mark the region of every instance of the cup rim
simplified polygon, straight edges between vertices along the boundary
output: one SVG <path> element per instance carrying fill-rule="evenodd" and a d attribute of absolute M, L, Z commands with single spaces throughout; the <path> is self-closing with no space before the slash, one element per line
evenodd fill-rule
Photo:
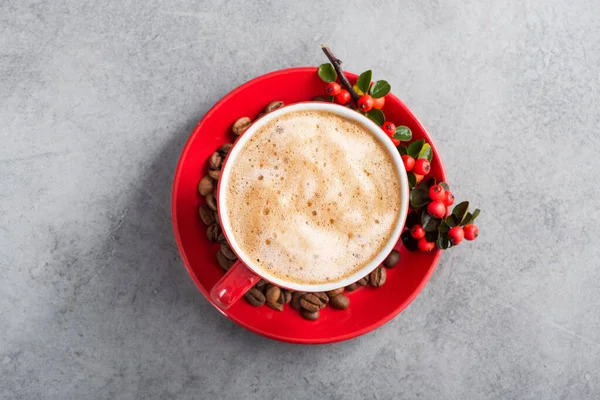
<path fill-rule="evenodd" d="M 407 173 L 398 151 L 392 142 L 377 124 L 365 116 L 350 108 L 333 103 L 306 101 L 286 105 L 268 113 L 253 122 L 235 142 L 223 162 L 217 189 L 217 201 L 221 228 L 226 240 L 238 258 L 246 267 L 266 281 L 281 287 L 298 291 L 313 292 L 327 291 L 347 286 L 361 279 L 378 267 L 393 249 L 400 237 L 408 214 L 409 188 Z M 332 282 L 322 283 L 301 283 L 285 280 L 254 264 L 250 258 L 241 248 L 232 232 L 223 189 L 230 176 L 232 162 L 252 136 L 262 127 L 274 119 L 291 112 L 304 110 L 311 111 L 327 111 L 345 117 L 362 124 L 368 130 L 380 141 L 391 157 L 397 171 L 400 183 L 400 208 L 394 228 L 390 237 L 384 246 L 370 262 L 350 275 Z"/>

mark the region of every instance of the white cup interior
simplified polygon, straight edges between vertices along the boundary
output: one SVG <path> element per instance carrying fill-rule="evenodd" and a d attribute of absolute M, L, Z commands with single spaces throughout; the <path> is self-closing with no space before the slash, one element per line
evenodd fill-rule
<path fill-rule="evenodd" d="M 222 228 L 230 245 L 241 261 L 254 272 L 266 280 L 276 285 L 298 291 L 317 292 L 331 290 L 349 285 L 367 275 L 385 259 L 399 239 L 407 216 L 409 199 L 409 189 L 407 175 L 398 151 L 380 127 L 368 118 L 353 110 L 333 103 L 305 102 L 282 107 L 264 116 L 248 128 L 233 146 L 229 153 L 220 175 L 218 192 L 219 214 Z M 315 284 L 305 284 L 286 280 L 271 273 L 266 269 L 252 262 L 251 258 L 239 245 L 235 237 L 232 233 L 226 199 L 227 193 L 226 187 L 231 174 L 232 166 L 240 152 L 253 135 L 262 127 L 270 121 L 293 111 L 327 111 L 347 118 L 359 123 L 369 130 L 384 146 L 389 153 L 397 171 L 400 181 L 400 209 L 397 220 L 389 240 L 379 253 L 366 265 L 352 274 L 339 280 Z"/>

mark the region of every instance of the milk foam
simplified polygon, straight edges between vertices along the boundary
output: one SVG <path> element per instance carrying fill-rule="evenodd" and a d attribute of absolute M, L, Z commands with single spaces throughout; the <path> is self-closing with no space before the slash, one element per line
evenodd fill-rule
<path fill-rule="evenodd" d="M 231 176 L 226 189 L 226 202 L 233 234 L 239 245 L 258 266 L 283 279 L 303 284 L 326 283 L 342 279 L 368 264 L 380 251 L 390 238 L 400 210 L 400 187 L 398 174 L 390 157 L 381 143 L 368 130 L 358 123 L 332 113 L 321 111 L 295 111 L 270 122 L 255 133 L 233 161 Z"/>

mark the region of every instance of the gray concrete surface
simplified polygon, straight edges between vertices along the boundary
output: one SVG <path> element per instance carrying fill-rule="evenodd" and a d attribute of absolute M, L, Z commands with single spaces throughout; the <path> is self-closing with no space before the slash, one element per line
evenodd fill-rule
<path fill-rule="evenodd" d="M 600 297 L 598 185 L 600 138 L 600 4 L 595 0 L 451 1 L 313 2 L 149 1 L 0 0 L 0 399 L 272 399 L 596 399 L 600 397 Z M 431 281 L 410 307 L 386 326 L 353 341 L 326 346 L 304 347 L 273 342 L 239 328 L 210 307 L 185 272 L 172 236 L 169 210 L 172 175 L 187 134 L 213 103 L 237 85 L 271 70 L 324 62 L 319 44 L 328 43 L 352 71 L 374 68 L 375 77 L 385 77 L 433 134 L 442 153 L 456 195 L 482 207 L 480 240 L 447 252 Z"/>

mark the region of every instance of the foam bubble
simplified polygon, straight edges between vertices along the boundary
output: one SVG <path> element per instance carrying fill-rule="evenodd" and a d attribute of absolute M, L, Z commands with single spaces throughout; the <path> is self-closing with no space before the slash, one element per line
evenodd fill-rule
<path fill-rule="evenodd" d="M 226 194 L 229 216 L 236 240 L 249 257 L 273 274 L 298 283 L 321 283 L 345 277 L 366 265 L 381 249 L 389 239 L 400 209 L 400 193 L 399 180 L 392 161 L 381 143 L 366 129 L 357 123 L 331 113 L 319 111 L 304 111 L 285 114 L 282 118 L 272 121 L 258 131 L 246 147 L 241 150 L 234 162 Z"/>

